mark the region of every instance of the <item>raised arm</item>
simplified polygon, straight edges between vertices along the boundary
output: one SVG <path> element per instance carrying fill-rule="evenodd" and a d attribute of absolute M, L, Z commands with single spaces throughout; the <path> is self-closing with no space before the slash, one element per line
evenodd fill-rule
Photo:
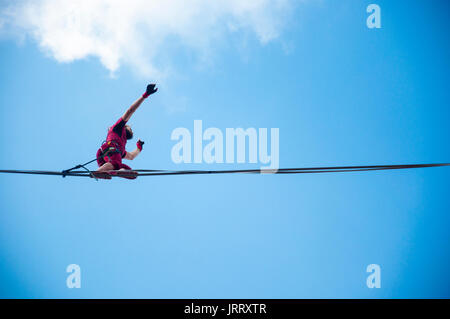
<path fill-rule="evenodd" d="M 132 104 L 122 117 L 122 119 L 126 122 L 128 122 L 131 117 L 134 113 L 139 107 L 146 98 L 157 91 L 159 89 L 155 88 L 155 84 L 149 84 L 147 87 L 146 92 Z"/>

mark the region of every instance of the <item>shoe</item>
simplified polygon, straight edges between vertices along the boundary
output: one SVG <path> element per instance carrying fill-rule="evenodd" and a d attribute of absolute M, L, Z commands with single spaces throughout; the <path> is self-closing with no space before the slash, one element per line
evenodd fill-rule
<path fill-rule="evenodd" d="M 107 172 L 110 174 L 110 175 L 119 177 L 129 179 L 136 179 L 138 175 L 138 173 L 132 170 L 125 170 L 121 169 L 123 170 L 116 170 Z"/>

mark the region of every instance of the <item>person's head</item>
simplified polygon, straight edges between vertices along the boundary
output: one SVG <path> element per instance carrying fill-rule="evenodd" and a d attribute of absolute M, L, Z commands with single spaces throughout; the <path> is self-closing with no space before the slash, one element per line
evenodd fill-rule
<path fill-rule="evenodd" d="M 130 126 L 128 125 L 125 126 L 126 136 L 127 140 L 129 140 L 133 138 L 133 132 Z"/>

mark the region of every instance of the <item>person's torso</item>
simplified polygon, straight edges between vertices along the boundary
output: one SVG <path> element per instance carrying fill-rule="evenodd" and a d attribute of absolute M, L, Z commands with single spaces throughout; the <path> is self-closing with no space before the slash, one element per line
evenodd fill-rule
<path fill-rule="evenodd" d="M 114 131 L 112 126 L 111 128 L 109 128 L 106 141 L 108 141 L 106 142 L 112 141 L 116 142 L 117 146 L 122 154 L 126 153 L 125 152 L 126 142 L 127 144 L 126 133 L 125 128 L 122 129 L 120 135 Z"/>

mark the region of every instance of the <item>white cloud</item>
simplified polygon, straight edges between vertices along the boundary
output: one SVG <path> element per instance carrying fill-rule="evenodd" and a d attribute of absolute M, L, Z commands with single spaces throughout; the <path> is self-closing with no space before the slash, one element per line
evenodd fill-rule
<path fill-rule="evenodd" d="M 238 32 L 252 32 L 263 45 L 278 37 L 291 7 L 291 0 L 103 0 L 22 0 L 1 9 L 0 17 L 1 25 L 20 36 L 26 35 L 31 37 L 39 44 L 40 48 L 60 62 L 70 62 L 91 56 L 98 57 L 102 64 L 113 74 L 122 65 L 128 65 L 143 76 L 162 77 L 164 68 L 171 67 L 170 57 L 175 55 L 177 50 L 190 50 L 198 56 L 208 55 L 220 41 L 224 41 L 227 35 Z"/>

